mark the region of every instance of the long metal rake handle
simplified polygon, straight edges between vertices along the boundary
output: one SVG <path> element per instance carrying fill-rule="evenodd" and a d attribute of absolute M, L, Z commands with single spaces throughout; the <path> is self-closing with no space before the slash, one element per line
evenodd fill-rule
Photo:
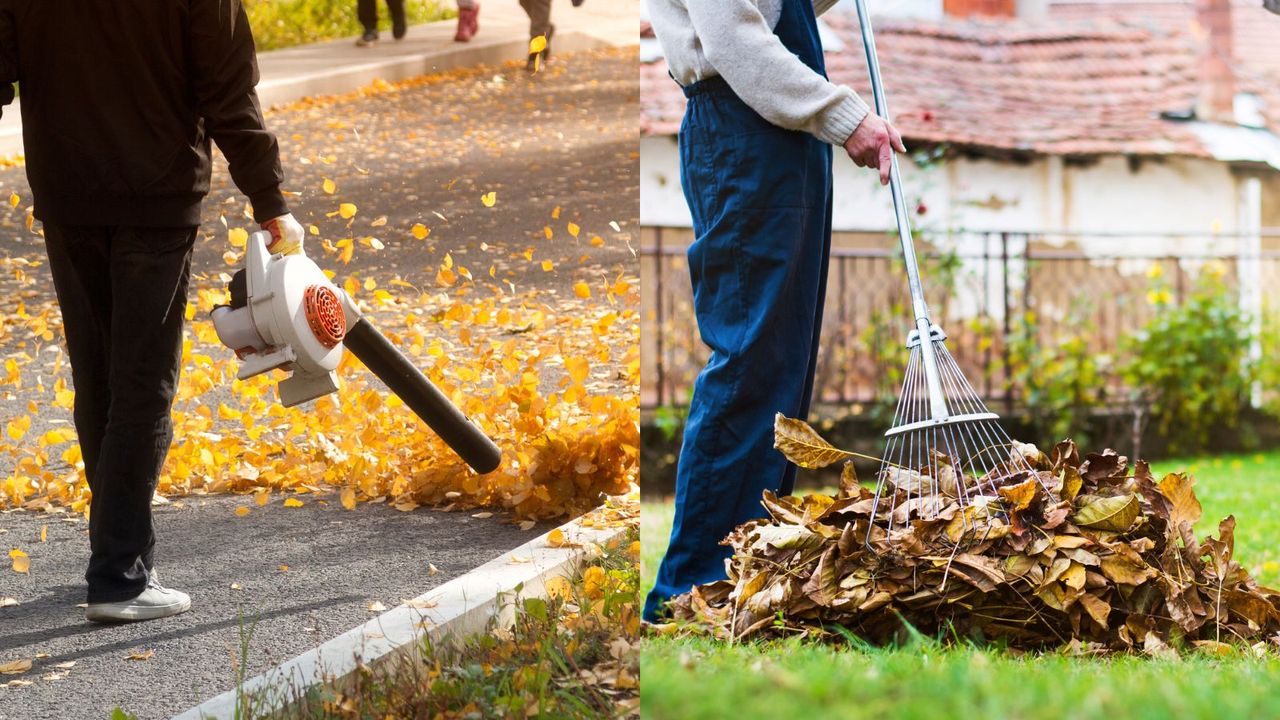
<path fill-rule="evenodd" d="M 927 390 L 930 400 L 932 418 L 936 421 L 946 419 L 949 415 L 945 400 L 936 354 L 930 338 L 932 325 L 924 295 L 908 212 L 903 194 L 896 151 L 891 154 L 890 185 L 897 225 L 907 273 L 916 327 L 922 342 L 921 347 Z M 869 14 L 864 0 L 855 0 L 877 115 L 890 121 Z"/>

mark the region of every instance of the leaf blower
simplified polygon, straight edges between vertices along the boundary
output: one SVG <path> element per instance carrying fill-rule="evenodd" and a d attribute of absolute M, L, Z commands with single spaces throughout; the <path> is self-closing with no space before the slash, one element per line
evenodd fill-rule
<path fill-rule="evenodd" d="M 212 318 L 219 341 L 235 351 L 242 362 L 236 378 L 243 380 L 279 368 L 292 374 L 277 384 L 281 404 L 289 407 L 338 391 L 336 371 L 344 346 L 364 364 L 475 471 L 482 474 L 495 470 L 501 462 L 501 450 L 362 315 L 354 301 L 340 288 L 333 284 L 315 262 L 303 255 L 271 255 L 266 249 L 271 235 L 259 231 L 248 238 L 244 268 L 236 272 L 230 283 L 231 303 L 213 309 Z"/>

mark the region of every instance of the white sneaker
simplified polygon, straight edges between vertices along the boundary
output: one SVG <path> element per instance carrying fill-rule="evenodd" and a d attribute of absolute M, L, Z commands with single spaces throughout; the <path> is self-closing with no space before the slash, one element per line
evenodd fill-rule
<path fill-rule="evenodd" d="M 140 595 L 130 600 L 110 603 L 97 603 L 89 604 L 86 610 L 86 619 L 95 622 L 130 622 L 162 618 L 186 612 L 191 606 L 190 596 L 180 591 L 164 588 L 158 582 L 155 572 L 149 573 L 148 586 Z"/>

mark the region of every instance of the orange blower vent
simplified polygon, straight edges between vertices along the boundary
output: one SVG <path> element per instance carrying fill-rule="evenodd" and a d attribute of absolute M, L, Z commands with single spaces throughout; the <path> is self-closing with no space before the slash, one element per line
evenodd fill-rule
<path fill-rule="evenodd" d="M 303 306 L 306 319 L 316 339 L 327 349 L 332 349 L 342 341 L 346 332 L 346 320 L 341 301 L 337 295 L 331 288 L 321 285 L 311 285 L 305 289 Z"/>

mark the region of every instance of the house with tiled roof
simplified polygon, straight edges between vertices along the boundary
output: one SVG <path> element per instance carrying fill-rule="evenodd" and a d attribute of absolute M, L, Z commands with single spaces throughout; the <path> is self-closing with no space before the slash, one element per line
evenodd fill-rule
<path fill-rule="evenodd" d="M 1264 11 L 1260 1 L 1200 0 L 1200 5 L 1225 7 L 1227 17 L 1218 23 L 1192 0 L 1161 2 L 1016 2 L 1012 0 L 940 0 L 936 2 L 872 3 L 878 47 L 893 116 L 912 150 L 939 150 L 945 160 L 932 172 L 905 163 L 908 194 L 920 202 L 922 224 L 939 228 L 1097 232 L 1188 233 L 1232 232 L 1243 222 L 1280 227 L 1280 37 L 1280 17 Z M 674 143 L 685 101 L 652 45 L 643 55 L 641 73 L 642 219 L 656 225 L 688 225 L 679 184 Z M 837 161 L 837 229 L 880 231 L 892 224 L 888 193 L 880 191 L 871 174 Z M 829 76 L 870 96 L 855 14 L 833 11 L 824 17 Z M 1262 180 L 1260 207 L 1248 209 L 1251 179 Z M 916 17 L 879 16 L 876 7 L 901 8 L 908 5 Z"/>
<path fill-rule="evenodd" d="M 962 284 L 947 308 L 952 329 L 974 319 L 1006 326 L 1015 305 L 1062 317 L 1078 296 L 1095 297 L 1099 350 L 1105 352 L 1113 328 L 1136 328 L 1157 309 L 1146 303 L 1146 273 L 1162 272 L 1180 292 L 1210 255 L 1222 255 L 1248 309 L 1260 316 L 1265 294 L 1280 281 L 1280 16 L 1264 10 L 1263 0 L 869 0 L 890 109 L 911 153 L 902 163 L 905 190 L 923 246 L 960 253 Z M 699 348 L 676 332 L 655 332 L 686 312 L 680 255 L 693 235 L 680 184 L 676 138 L 685 103 L 651 34 L 641 47 L 641 219 L 644 230 L 647 308 L 659 319 L 641 335 L 646 366 L 645 401 L 670 402 L 689 381 L 674 368 L 696 368 Z M 876 372 L 865 358 L 838 355 L 866 332 L 870 320 L 905 283 L 887 259 L 893 248 L 891 197 L 872 172 L 857 167 L 836 147 L 834 245 L 846 253 L 837 259 L 828 299 L 826 387 L 850 377 L 859 398 Z M 832 79 L 871 97 L 853 2 L 842 2 L 821 18 L 827 68 Z M 959 337 L 960 353 L 988 368 L 990 344 L 966 350 Z M 1257 261 L 1270 251 L 1276 262 Z"/>

